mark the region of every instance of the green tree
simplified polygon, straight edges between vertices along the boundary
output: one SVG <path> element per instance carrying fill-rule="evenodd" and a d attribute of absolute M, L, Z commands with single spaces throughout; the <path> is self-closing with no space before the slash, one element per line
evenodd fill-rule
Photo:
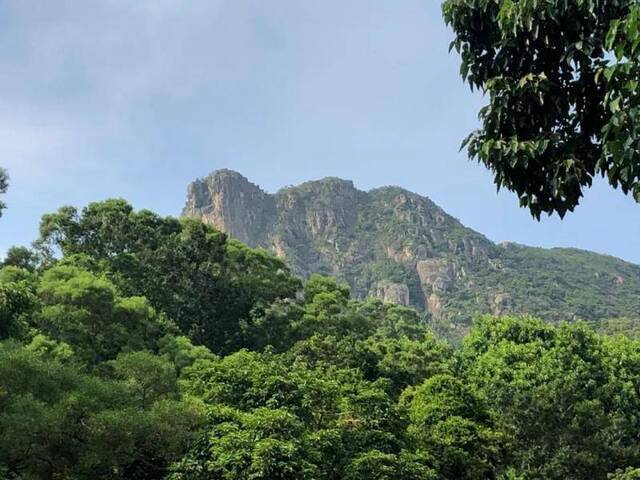
<path fill-rule="evenodd" d="M 304 296 L 307 303 L 311 303 L 317 295 L 325 293 L 335 295 L 344 301 L 349 300 L 350 288 L 346 283 L 340 283 L 333 277 L 317 274 L 312 274 L 304 285 Z"/>
<path fill-rule="evenodd" d="M 245 345 L 252 334 L 252 318 L 277 298 L 292 297 L 300 286 L 299 280 L 292 276 L 284 263 L 263 251 L 249 248 L 235 241 L 227 241 L 226 235 L 194 220 L 162 217 L 145 210 L 136 212 L 125 200 L 108 200 L 91 204 L 80 212 L 72 207 L 64 207 L 42 219 L 38 244 L 43 256 L 51 258 L 57 251 L 65 258 L 80 262 L 82 267 L 106 276 L 127 296 L 142 296 L 148 299 L 152 306 L 177 324 L 180 329 L 196 343 L 205 345 L 217 352 L 231 352 Z"/>
<path fill-rule="evenodd" d="M 255 319 L 261 317 L 270 305 L 277 301 L 294 298 L 296 294 L 301 288 L 301 281 L 293 276 L 283 262 L 263 249 L 253 249 L 233 239 L 227 242 L 223 264 L 220 308 L 220 317 L 228 320 L 228 329 L 218 336 L 228 339 L 225 352 L 231 352 L 243 347 L 253 347 L 253 342 L 256 337 L 255 330 L 260 334 L 264 331 L 265 325 L 254 325 Z M 280 336 L 287 337 L 287 332 L 280 329 L 273 340 Z"/>
<path fill-rule="evenodd" d="M 395 455 L 374 450 L 365 453 L 357 457 L 348 467 L 345 478 L 347 480 L 359 480 L 363 479 L 372 480 L 435 480 L 438 478 L 437 473 L 428 466 L 430 462 L 416 455 L 408 454 Z"/>
<path fill-rule="evenodd" d="M 617 318 L 607 318 L 596 322 L 592 322 L 592 325 L 597 332 L 603 335 L 624 335 L 633 338 L 640 338 L 640 318 L 619 317 Z"/>
<path fill-rule="evenodd" d="M 308 461 L 303 438 L 304 426 L 295 416 L 285 410 L 265 408 L 259 408 L 249 413 L 237 411 L 227 407 L 214 407 L 210 414 L 210 426 L 206 436 L 201 441 L 195 451 L 173 466 L 169 480 L 203 480 L 211 478 L 225 478 L 241 480 L 303 480 L 317 477 L 317 468 Z"/>
<path fill-rule="evenodd" d="M 176 373 L 174 364 L 161 356 L 157 356 L 148 351 L 137 351 L 126 353 L 120 353 L 115 360 L 109 362 L 115 378 L 121 380 L 136 400 L 141 408 L 145 409 L 160 399 L 177 397 Z"/>
<path fill-rule="evenodd" d="M 293 475 L 300 475 L 303 465 L 308 465 L 307 472 L 317 472 L 308 478 L 343 478 L 352 462 L 366 452 L 377 451 L 394 456 L 408 454 L 406 440 L 407 419 L 404 411 L 387 392 L 390 385 L 385 381 L 367 382 L 357 370 L 336 367 L 320 362 L 310 365 L 301 358 L 292 358 L 286 355 L 242 351 L 214 361 L 200 360 L 183 370 L 180 383 L 185 394 L 200 398 L 210 407 L 215 419 L 202 441 L 178 466 L 176 472 L 216 472 L 222 476 L 222 465 L 233 465 L 234 473 L 225 473 L 231 478 L 250 478 L 254 468 L 255 440 L 238 443 L 240 439 L 270 438 L 268 444 L 276 453 L 271 468 L 280 473 L 285 467 Z M 246 422 L 231 428 L 225 418 L 222 424 L 216 415 L 220 412 L 233 412 L 234 425 L 243 420 L 266 418 L 265 414 L 286 418 L 291 425 L 289 432 L 274 439 L 262 433 L 247 432 Z M 397 469 L 416 470 L 404 456 L 394 461 Z M 285 439 L 294 442 L 293 446 L 277 443 Z M 260 428 L 271 429 L 270 423 L 263 423 Z M 293 456 L 285 455 L 281 447 L 290 452 Z M 220 437 L 230 431 L 231 437 Z"/>
<path fill-rule="evenodd" d="M 0 284 L 20 283 L 30 287 L 35 288 L 37 281 L 37 276 L 31 271 L 15 266 L 10 265 L 0 268 Z"/>
<path fill-rule="evenodd" d="M 512 466 L 527 478 L 565 479 L 606 479 L 607 473 L 640 462 L 638 443 L 632 438 L 638 430 L 640 356 L 637 349 L 638 343 L 624 337 L 604 338 L 597 335 L 584 324 L 552 326 L 531 318 L 481 317 L 463 347 L 464 362 L 470 385 L 500 417 L 500 421 L 512 437 L 510 452 Z"/>
<path fill-rule="evenodd" d="M 0 265 L 1 266 L 15 266 L 33 272 L 38 265 L 38 258 L 35 252 L 25 247 L 13 246 L 7 252 L 4 260 Z"/>
<path fill-rule="evenodd" d="M 410 433 L 420 451 L 432 453 L 442 478 L 468 479 L 487 478 L 496 478 L 503 460 L 504 439 L 502 434 L 495 425 L 486 405 L 463 381 L 447 374 L 433 376 L 419 386 L 404 393 L 409 404 L 411 422 Z"/>
<path fill-rule="evenodd" d="M 25 282 L 10 283 L 0 282 L 0 340 L 11 337 L 18 338 L 23 336 L 27 333 L 28 325 L 28 318 L 35 307 L 36 303 L 36 299 L 32 288 Z"/>
<path fill-rule="evenodd" d="M 0 167 L 0 194 L 4 194 L 7 190 L 9 185 L 9 179 L 7 171 L 4 168 Z M 3 211 L 6 207 L 5 203 L 0 201 L 0 218 L 2 215 Z"/>
<path fill-rule="evenodd" d="M 299 342 L 286 353 L 293 358 L 304 358 L 311 366 L 320 363 L 331 364 L 341 368 L 349 368 L 358 369 L 367 380 L 373 381 L 384 378 L 390 382 L 390 392 L 397 396 L 408 386 L 418 385 L 431 376 L 449 371 L 453 355 L 451 346 L 436 339 L 433 335 L 425 334 L 421 340 L 413 340 L 406 337 L 392 338 L 377 335 L 362 339 L 352 336 L 339 338 L 334 336 L 316 335 Z"/>
<path fill-rule="evenodd" d="M 43 332 L 55 339 L 69 344 L 82 360 L 92 365 L 115 358 L 119 352 L 136 350 L 154 347 L 158 339 L 165 333 L 167 326 L 143 297 L 121 297 L 113 284 L 108 280 L 76 267 L 58 266 L 45 271 L 38 288 L 38 294 L 42 307 L 35 317 L 35 325 Z"/>
<path fill-rule="evenodd" d="M 304 286 L 304 294 L 305 308 L 301 319 L 292 325 L 297 338 L 306 338 L 316 333 L 335 336 L 354 335 L 364 338 L 375 331 L 373 319 L 358 311 L 356 307 L 357 303 L 351 302 L 349 297 L 350 293 L 348 285 L 337 282 L 335 278 L 321 275 L 313 274 Z"/>
<path fill-rule="evenodd" d="M 620 470 L 613 474 L 610 474 L 607 478 L 611 480 L 640 480 L 640 469 L 634 468 L 629 468 L 624 470 L 625 471 Z"/>
<path fill-rule="evenodd" d="M 207 404 L 222 404 L 238 409 L 248 411 L 265 406 L 272 408 L 285 408 L 297 415 L 302 421 L 315 424 L 321 424 L 337 415 L 341 388 L 350 388 L 361 381 L 356 371 L 340 370 L 321 364 L 312 369 L 303 362 L 294 362 L 283 356 L 267 352 L 261 353 L 242 350 L 228 356 L 213 360 L 200 360 L 182 371 L 181 384 L 184 393 L 200 398 Z"/>
<path fill-rule="evenodd" d="M 29 342 L 24 344 L 25 351 L 35 354 L 39 358 L 45 361 L 51 360 L 55 362 L 59 362 L 64 364 L 77 361 L 73 350 L 68 344 L 54 340 L 41 333 L 37 333 L 31 338 Z"/>
<path fill-rule="evenodd" d="M 64 362 L 48 348 L 43 349 L 41 340 L 37 348 L 24 347 L 14 342 L 0 342 L 0 455 L 0 465 L 4 466 L 9 478 L 31 479 L 84 478 L 111 480 L 122 479 L 161 479 L 166 473 L 167 465 L 179 459 L 196 436 L 203 419 L 201 410 L 198 404 L 162 398 L 142 409 L 136 392 L 132 395 L 125 384 L 92 376 L 82 372 L 82 367 L 64 355 Z"/>
<path fill-rule="evenodd" d="M 177 372 L 180 373 L 184 368 L 192 365 L 196 360 L 215 360 L 216 357 L 210 350 L 203 346 L 195 346 L 186 336 L 176 336 L 171 334 L 167 334 L 158 341 L 158 354 L 162 356 L 169 361 L 175 366 Z"/>
<path fill-rule="evenodd" d="M 573 210 L 596 175 L 606 176 L 610 184 L 632 194 L 640 202 L 640 31 L 638 27 L 640 8 L 636 0 L 570 0 L 566 1 L 510 0 L 446 0 L 443 5 L 444 20 L 454 29 L 455 38 L 451 45 L 459 51 L 462 59 L 461 73 L 471 86 L 482 90 L 489 97 L 489 104 L 480 111 L 481 128 L 466 139 L 468 153 L 491 169 L 498 188 L 505 187 L 518 194 L 521 206 L 526 206 L 538 219 L 542 212 L 563 214 Z"/>

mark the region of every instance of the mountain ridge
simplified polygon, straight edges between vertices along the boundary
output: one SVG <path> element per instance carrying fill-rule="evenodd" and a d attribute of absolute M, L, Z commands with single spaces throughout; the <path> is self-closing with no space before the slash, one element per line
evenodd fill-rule
<path fill-rule="evenodd" d="M 480 233 L 465 226 L 430 199 L 397 186 L 383 186 L 364 191 L 355 187 L 352 181 L 331 176 L 281 188 L 274 193 L 268 193 L 237 172 L 225 169 L 212 172 L 189 185 L 183 215 L 196 218 L 254 247 L 262 247 L 285 259 L 294 272 L 304 277 L 316 272 L 333 275 L 349 283 L 356 297 L 374 296 L 427 311 L 438 321 L 464 327 L 478 313 L 506 314 L 530 313 L 552 321 L 580 319 L 592 320 L 624 316 L 640 316 L 640 266 L 611 256 L 573 248 L 559 247 L 547 249 L 506 242 L 496 244 Z"/>

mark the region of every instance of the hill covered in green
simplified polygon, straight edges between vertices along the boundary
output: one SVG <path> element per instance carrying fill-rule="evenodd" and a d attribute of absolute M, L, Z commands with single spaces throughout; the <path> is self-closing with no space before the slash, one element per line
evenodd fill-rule
<path fill-rule="evenodd" d="M 474 315 L 488 313 L 496 315 L 529 313 L 550 321 L 583 319 L 593 321 L 607 318 L 640 316 L 640 267 L 609 256 L 571 249 L 540 249 L 509 243 L 495 244 L 479 233 L 467 228 L 427 198 L 396 187 L 384 187 L 365 192 L 356 189 L 350 181 L 328 178 L 282 189 L 274 194 L 268 194 L 236 172 L 222 169 L 190 185 L 183 215 L 199 219 L 250 245 L 268 249 L 284 260 L 294 272 L 304 278 L 313 273 L 330 274 L 348 283 L 357 299 L 372 296 L 427 311 L 443 327 L 466 331 Z"/>
<path fill-rule="evenodd" d="M 149 211 L 136 211 L 123 200 L 109 200 L 78 210 L 68 206 L 42 218 L 41 234 L 33 249 L 12 248 L 0 267 L 0 480 L 198 480 L 213 479 L 246 480 L 536 480 L 630 480 L 640 476 L 640 340 L 618 335 L 600 335 L 584 322 L 550 324 L 531 317 L 479 317 L 458 349 L 436 337 L 417 310 L 375 298 L 353 299 L 349 287 L 328 276 L 312 275 L 304 282 L 295 277 L 283 262 L 263 250 L 251 248 L 196 220 L 161 217 Z M 608 334 L 625 324 L 621 321 L 608 325 Z"/>

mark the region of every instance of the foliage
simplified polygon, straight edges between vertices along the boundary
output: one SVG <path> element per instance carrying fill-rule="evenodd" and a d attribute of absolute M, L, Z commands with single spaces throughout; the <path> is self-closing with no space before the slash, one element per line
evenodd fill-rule
<path fill-rule="evenodd" d="M 416 455 L 412 454 L 406 454 L 396 455 L 373 450 L 357 457 L 352 463 L 346 473 L 345 479 L 350 480 L 368 479 L 377 480 L 394 480 L 398 479 L 409 480 L 434 480 L 438 478 L 436 472 L 427 466 L 428 462 Z"/>
<path fill-rule="evenodd" d="M 599 333 L 605 335 L 624 335 L 631 338 L 640 338 L 640 318 L 618 317 L 620 318 L 612 318 L 604 319 L 599 321 L 593 322 L 593 328 Z"/>
<path fill-rule="evenodd" d="M 558 248 L 550 249 L 534 248 L 510 243 L 501 246 L 499 256 L 500 266 L 496 268 L 489 265 L 476 267 L 476 271 L 469 275 L 471 282 L 461 284 L 445 298 L 444 303 L 448 311 L 460 313 L 451 319 L 461 323 L 468 323 L 476 313 L 530 314 L 552 322 L 579 320 L 597 321 L 614 317 L 625 317 L 634 318 L 640 310 L 640 267 L 614 258 L 581 250 Z M 495 305 L 495 299 L 503 297 L 505 305 Z"/>
<path fill-rule="evenodd" d="M 160 399 L 175 398 L 177 394 L 176 372 L 174 364 L 162 357 L 155 355 L 148 351 L 141 350 L 127 353 L 120 353 L 116 359 L 109 362 L 115 378 L 123 381 L 135 400 L 143 410 Z"/>
<path fill-rule="evenodd" d="M 0 263 L 0 267 L 12 266 L 24 269 L 33 272 L 38 265 L 39 260 L 35 252 L 25 247 L 19 247 L 13 246 L 7 252 L 4 261 Z"/>
<path fill-rule="evenodd" d="M 35 327 L 55 339 L 69 344 L 83 360 L 92 365 L 115 358 L 120 351 L 133 351 L 151 347 L 164 332 L 169 328 L 155 312 L 144 297 L 121 297 L 118 293 L 116 287 L 108 280 L 76 267 L 57 266 L 48 270 L 43 274 L 38 290 L 41 306 L 34 318 Z"/>
<path fill-rule="evenodd" d="M 615 473 L 608 476 L 609 479 L 614 480 L 635 480 L 640 479 L 640 469 L 628 468 L 623 471 L 619 470 Z"/>
<path fill-rule="evenodd" d="M 453 353 L 451 347 L 444 342 L 436 340 L 432 334 L 425 333 L 423 338 L 411 339 L 407 337 L 395 338 L 377 335 L 362 339 L 353 336 L 337 337 L 317 334 L 296 344 L 288 353 L 292 358 L 302 358 L 310 364 L 328 363 L 343 368 L 356 368 L 361 371 L 365 379 L 373 381 L 382 377 L 390 382 L 390 393 L 398 394 L 411 385 L 415 385 L 434 375 L 449 371 Z"/>
<path fill-rule="evenodd" d="M 606 176 L 611 185 L 631 194 L 640 202 L 640 101 L 638 86 L 640 70 L 640 6 L 636 0 L 577 0 L 561 1 L 523 0 L 446 0 L 443 5 L 444 18 L 456 35 L 452 45 L 462 56 L 461 74 L 470 85 L 488 94 L 489 104 L 480 111 L 481 128 L 465 140 L 470 155 L 491 168 L 497 188 L 505 187 L 517 193 L 521 206 L 526 206 L 537 219 L 542 212 L 563 214 L 573 210 L 596 175 Z"/>
<path fill-rule="evenodd" d="M 7 192 L 9 179 L 7 171 L 1 167 L 0 168 L 0 194 L 3 194 Z M 0 218 L 2 215 L 3 211 L 6 207 L 6 204 L 0 201 Z"/>
<path fill-rule="evenodd" d="M 174 466 L 174 473 L 169 476 L 169 480 L 193 480 L 213 478 L 231 478 L 241 480 L 270 480 L 276 478 L 286 480 L 303 480 L 317 476 L 317 468 L 305 460 L 304 447 L 300 438 L 303 427 L 294 415 L 284 410 L 261 408 L 249 413 L 242 412 L 226 407 L 217 407 L 210 414 L 211 425 L 206 437 L 200 442 L 197 456 L 189 456 Z"/>
<path fill-rule="evenodd" d="M 195 405 L 178 401 L 157 401 L 142 409 L 126 385 L 86 374 L 73 363 L 64 362 L 12 342 L 1 342 L 0 350 L 0 463 L 6 467 L 8 478 L 42 479 L 49 478 L 144 479 L 161 478 L 168 463 L 177 459 L 201 424 L 201 414 Z"/>
<path fill-rule="evenodd" d="M 239 478 L 271 478 L 334 478 L 342 478 L 364 468 L 363 455 L 376 452 L 387 454 L 391 467 L 399 471 L 427 471 L 426 465 L 408 461 L 404 449 L 406 421 L 401 409 L 387 393 L 385 381 L 367 382 L 356 369 L 338 368 L 323 362 L 308 364 L 301 358 L 290 358 L 286 355 L 242 351 L 215 361 L 200 361 L 185 370 L 182 385 L 185 392 L 203 399 L 210 406 L 211 423 L 207 434 L 189 456 L 175 467 L 175 478 L 199 478 L 195 472 Z M 264 470 L 265 454 L 271 456 L 269 470 Z"/>
<path fill-rule="evenodd" d="M 604 478 L 617 467 L 636 464 L 640 459 L 640 448 L 633 438 L 637 431 L 640 402 L 640 387 L 638 344 L 623 337 L 604 339 L 582 324 L 551 327 L 538 320 L 482 317 L 466 342 L 463 351 L 469 379 L 489 405 L 500 414 L 501 420 L 513 437 L 511 455 L 518 470 L 533 478 Z"/>
<path fill-rule="evenodd" d="M 51 256 L 57 251 L 72 262 L 109 278 L 125 296 L 144 296 L 156 310 L 169 318 L 196 343 L 204 344 L 216 351 L 232 351 L 242 346 L 245 340 L 240 325 L 250 323 L 253 310 L 261 305 L 265 306 L 278 298 L 292 296 L 299 287 L 299 281 L 290 275 L 286 267 L 278 260 L 262 251 L 250 249 L 236 241 L 228 241 L 225 235 L 193 220 L 179 221 L 170 217 L 164 218 L 145 210 L 137 212 L 124 200 L 109 200 L 88 205 L 80 214 L 74 207 L 63 207 L 54 214 L 45 215 L 41 223 L 41 237 L 38 243 L 43 256 Z"/>
<path fill-rule="evenodd" d="M 347 285 L 329 277 L 313 275 L 303 285 L 266 251 L 251 249 L 195 222 L 181 222 L 131 210 L 124 202 L 93 204 L 81 215 L 63 210 L 45 220 L 36 262 L 23 250 L 0 270 L 0 478 L 32 480 L 61 478 L 109 480 L 286 479 L 296 480 L 415 479 L 635 479 L 640 461 L 640 345 L 622 321 L 593 325 L 608 334 L 623 330 L 630 336 L 598 334 L 583 322 L 551 324 L 531 317 L 479 317 L 458 349 L 435 336 L 421 314 L 412 309 L 374 299 L 354 300 Z M 584 265 L 581 252 L 567 251 L 559 270 L 566 275 L 591 275 L 595 271 L 618 288 L 632 288 L 614 281 L 630 267 L 622 262 L 609 272 L 596 256 L 591 270 L 580 271 L 572 262 Z M 508 253 L 524 276 L 550 261 L 543 251 L 533 259 L 514 246 Z"/>
<path fill-rule="evenodd" d="M 432 377 L 415 389 L 408 390 L 405 395 L 410 399 L 410 434 L 420 449 L 430 452 L 435 456 L 438 469 L 445 478 L 467 479 L 486 478 L 494 478 L 502 463 L 502 435 L 493 424 L 491 417 L 487 408 L 470 387 L 458 379 L 448 374 L 441 374 Z"/>
<path fill-rule="evenodd" d="M 10 337 L 19 338 L 25 335 L 27 327 L 27 322 L 26 317 L 32 310 L 35 303 L 35 299 L 31 288 L 23 282 L 11 283 L 0 282 L 0 340 L 5 339 Z"/>
<path fill-rule="evenodd" d="M 205 360 L 214 360 L 216 357 L 210 350 L 203 346 L 194 346 L 188 338 L 184 336 L 178 336 L 167 334 L 158 341 L 158 354 L 162 356 L 174 365 L 179 373 L 184 368 L 192 365 L 195 361 L 200 359 Z"/>

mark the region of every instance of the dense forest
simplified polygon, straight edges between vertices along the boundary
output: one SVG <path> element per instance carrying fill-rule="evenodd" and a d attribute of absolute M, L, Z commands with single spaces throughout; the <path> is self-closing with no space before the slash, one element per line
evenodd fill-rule
<path fill-rule="evenodd" d="M 262 250 L 250 248 L 195 220 L 164 218 L 149 211 L 136 211 L 123 200 L 109 200 L 77 210 L 68 206 L 43 217 L 39 237 L 30 248 L 11 248 L 0 270 L 0 479 L 244 479 L 248 480 L 435 479 L 640 479 L 640 377 L 640 342 L 629 335 L 605 335 L 580 322 L 551 325 L 531 317 L 478 317 L 463 344 L 455 347 L 433 335 L 429 323 L 413 309 L 374 299 L 353 300 L 348 287 L 329 277 L 314 275 L 303 283 L 279 260 Z M 628 330 L 622 320 L 604 326 L 605 333 Z"/>

